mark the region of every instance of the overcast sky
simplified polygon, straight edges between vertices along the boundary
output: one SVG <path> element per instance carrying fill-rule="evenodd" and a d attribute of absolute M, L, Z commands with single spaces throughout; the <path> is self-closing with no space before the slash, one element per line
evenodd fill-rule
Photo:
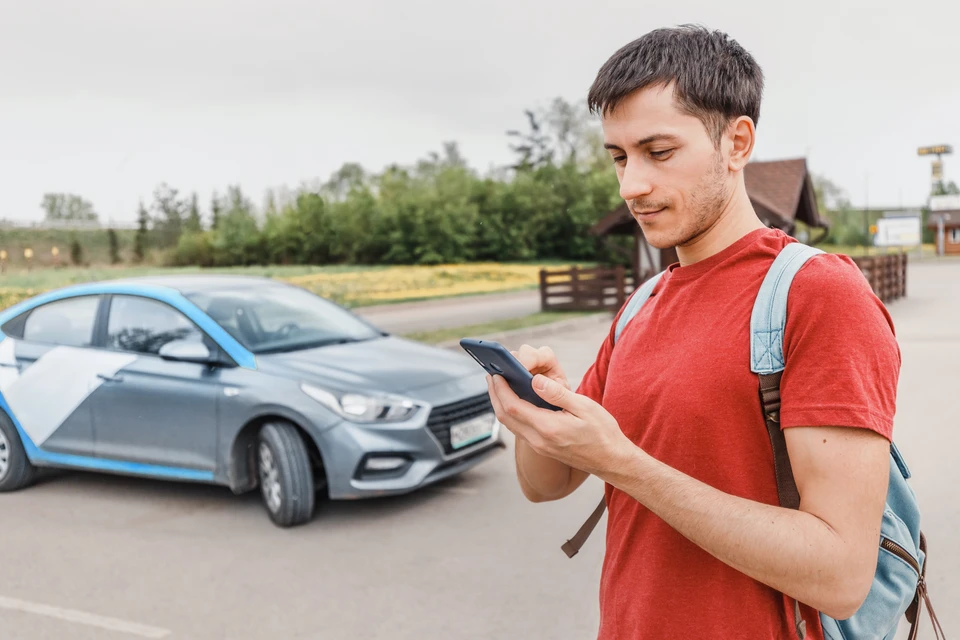
<path fill-rule="evenodd" d="M 454 139 L 471 165 L 481 171 L 510 160 L 505 130 L 524 126 L 523 109 L 547 105 L 556 95 L 581 102 L 598 68 L 620 46 L 653 28 L 695 21 L 728 32 L 759 60 L 767 79 L 755 160 L 807 156 L 811 169 L 842 185 L 856 204 L 920 206 L 929 190 L 930 160 L 916 155 L 918 145 L 953 144 L 959 154 L 945 158 L 946 177 L 960 182 L 960 4 L 951 0 L 935 2 L 714 0 L 539 2 L 528 0 L 352 0 L 0 0 L 0 218 L 39 219 L 44 192 L 74 192 L 92 201 L 103 220 L 134 220 L 138 199 L 148 200 L 161 180 L 185 192 L 198 191 L 205 212 L 211 191 L 237 182 L 260 204 L 266 188 L 325 178 L 345 161 L 356 161 L 375 172 L 392 162 L 410 163 Z"/>

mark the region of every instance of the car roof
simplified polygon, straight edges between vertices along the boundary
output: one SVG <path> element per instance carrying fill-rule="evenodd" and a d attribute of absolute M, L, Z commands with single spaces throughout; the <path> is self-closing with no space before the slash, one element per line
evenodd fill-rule
<path fill-rule="evenodd" d="M 185 295 L 207 292 L 268 286 L 282 286 L 286 283 L 262 276 L 197 274 L 142 276 L 106 281 L 102 284 L 116 285 L 143 286 L 160 286 L 176 290 Z"/>

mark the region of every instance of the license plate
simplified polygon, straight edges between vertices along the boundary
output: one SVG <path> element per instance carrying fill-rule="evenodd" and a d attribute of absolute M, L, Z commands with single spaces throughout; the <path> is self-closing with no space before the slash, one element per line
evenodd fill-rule
<path fill-rule="evenodd" d="M 491 436 L 493 432 L 494 418 L 494 413 L 486 413 L 458 424 L 451 426 L 450 431 L 451 448 L 455 449 L 459 449 L 484 439 Z"/>

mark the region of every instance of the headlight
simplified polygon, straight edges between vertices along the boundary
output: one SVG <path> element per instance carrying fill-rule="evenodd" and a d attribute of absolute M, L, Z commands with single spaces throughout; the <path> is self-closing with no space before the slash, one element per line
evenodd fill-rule
<path fill-rule="evenodd" d="M 331 392 L 309 384 L 302 383 L 301 388 L 305 393 L 342 417 L 355 422 L 392 422 L 405 420 L 414 414 L 419 407 L 410 399 L 390 394 L 361 394 L 349 392 L 340 394 Z"/>

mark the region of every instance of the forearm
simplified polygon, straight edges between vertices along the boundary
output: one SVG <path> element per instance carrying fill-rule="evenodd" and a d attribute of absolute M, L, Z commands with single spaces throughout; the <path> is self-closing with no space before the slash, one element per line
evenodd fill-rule
<path fill-rule="evenodd" d="M 847 617 L 857 606 L 857 589 L 850 584 L 849 552 L 843 540 L 826 522 L 809 513 L 772 506 L 730 495 L 692 478 L 654 459 L 638 448 L 626 453 L 619 467 L 602 478 L 636 499 L 685 537 L 721 561 L 749 576 L 808 605 L 835 617 Z"/>
<path fill-rule="evenodd" d="M 517 474 L 521 489 L 527 499 L 536 502 L 542 502 L 560 499 L 570 494 L 583 482 L 587 474 L 553 458 L 539 454 L 522 438 L 516 438 L 515 445 Z"/>

